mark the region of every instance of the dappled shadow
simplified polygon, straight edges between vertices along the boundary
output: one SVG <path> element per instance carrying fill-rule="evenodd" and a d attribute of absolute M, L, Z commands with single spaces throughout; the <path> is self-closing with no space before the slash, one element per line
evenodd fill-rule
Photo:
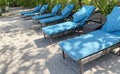
<path fill-rule="evenodd" d="M 0 73 L 2 74 L 6 74 L 8 72 L 9 66 L 13 61 L 12 59 L 13 55 L 11 54 L 9 58 L 11 60 L 6 59 L 5 61 L 0 62 L 1 63 L 5 66 L 1 68 L 0 69 Z M 9 62 L 6 62 L 7 61 Z"/>
<path fill-rule="evenodd" d="M 108 54 L 104 56 L 90 62 L 84 65 L 83 66 L 84 71 L 83 74 L 120 74 L 119 68 L 120 64 L 120 59 L 119 61 L 120 57 L 118 56 L 116 56 L 112 54 Z M 66 55 L 66 59 L 64 59 L 62 58 L 62 54 L 60 53 L 56 53 L 54 56 L 49 59 L 46 63 L 46 65 L 49 70 L 50 74 L 80 74 L 80 66 L 79 62 L 74 62 L 70 57 Z"/>
<path fill-rule="evenodd" d="M 32 45 L 34 44 L 28 43 L 26 44 L 22 47 L 19 48 L 19 50 L 22 50 L 29 49 L 34 46 Z"/>
<path fill-rule="evenodd" d="M 53 37 L 52 41 L 53 39 L 52 45 L 56 44 L 60 41 L 74 37 L 78 35 L 78 33 L 76 32 L 70 32 L 72 33 L 68 33 L 64 35 L 60 35 L 55 37 Z M 34 42 L 38 48 L 47 47 L 45 46 L 50 46 L 51 45 L 50 40 L 49 38 L 42 38 L 44 37 L 34 40 Z"/>
<path fill-rule="evenodd" d="M 21 53 L 16 53 L 16 54 L 15 56 L 14 52 L 10 52 L 9 55 L 8 59 L 3 60 L 5 61 L 0 61 L 1 64 L 0 64 L 2 67 L 0 69 L 0 74 L 11 74 L 9 73 L 14 74 L 22 74 L 20 73 L 24 74 L 27 74 L 33 72 L 31 73 L 38 74 L 44 74 L 44 72 L 46 69 L 45 65 L 44 64 L 45 59 L 48 59 L 48 57 L 50 54 L 49 50 L 48 50 L 44 48 L 44 50 L 36 50 L 38 51 L 35 51 L 39 53 L 35 53 L 31 51 L 28 51 L 23 54 L 23 56 L 20 55 L 16 55 Z M 17 57 L 20 56 L 22 57 Z"/>
<path fill-rule="evenodd" d="M 43 39 L 43 35 L 42 37 L 41 32 L 39 33 L 37 33 L 29 28 L 31 28 L 31 25 L 34 25 L 31 20 L 26 20 L 22 18 L 20 18 L 19 13 L 16 12 L 19 12 L 23 10 L 18 10 L 13 13 L 13 14 L 18 13 L 15 16 L 5 17 L 2 19 L 0 19 L 0 27 L 2 26 L 3 33 L 0 36 L 1 37 L 0 40 L 2 45 L 0 45 L 0 74 L 79 74 L 79 64 L 78 62 L 74 62 L 70 57 L 66 55 L 66 59 L 64 60 L 62 59 L 62 55 L 60 50 L 58 50 L 58 42 L 67 39 L 72 38 L 78 35 L 78 33 L 71 33 L 60 36 L 53 38 L 53 45 L 50 45 L 49 39 Z M 119 68 L 120 58 L 116 56 L 110 54 L 109 56 L 109 54 L 105 56 L 97 59 L 84 65 L 84 73 L 90 74 L 92 71 L 95 74 L 105 73 L 106 74 L 110 72 L 119 74 Z"/>
<path fill-rule="evenodd" d="M 40 37 L 37 33 L 32 30 L 28 29 L 30 28 L 32 24 L 31 20 L 24 20 L 24 19 L 17 16 L 18 15 L 14 16 L 13 15 L 9 17 L 7 17 L 7 16 L 2 19 L 0 19 L 0 26 L 2 29 L 2 33 L 0 30 L 1 35 L 0 36 L 0 42 L 1 40 L 0 47 L 0 59 L 1 57 L 0 64 L 0 74 L 32 74 L 46 74 L 47 69 L 44 63 L 49 57 L 51 53 L 49 49 L 51 49 L 48 47 L 36 48 L 33 42 L 36 38 Z"/>
<path fill-rule="evenodd" d="M 88 56 L 104 50 L 107 49 L 107 48 L 117 44 L 119 41 L 120 37 L 112 34 L 107 33 L 101 30 L 97 30 L 99 31 L 95 31 L 85 35 L 80 36 L 70 39 L 64 41 L 59 44 L 62 49 L 75 60 L 76 60 L 76 61 L 86 57 Z"/>
<path fill-rule="evenodd" d="M 50 54 L 51 54 L 47 48 L 43 48 L 42 50 L 37 50 L 35 53 L 31 51 L 28 51 L 25 53 L 23 55 L 20 59 L 21 62 L 22 60 L 22 62 L 19 67 L 15 72 L 15 74 L 24 73 L 24 74 L 29 73 L 33 72 L 31 73 L 36 74 L 44 74 L 44 72 L 46 69 L 46 67 L 44 63 L 46 59 L 47 60 L 48 59 Z"/>
<path fill-rule="evenodd" d="M 79 74 L 79 64 L 73 61 L 70 57 L 66 56 L 66 57 L 65 61 L 62 57 L 62 55 L 58 50 L 56 54 L 53 55 L 55 56 L 52 56 L 47 62 L 46 60 L 46 65 L 50 73 L 51 74 Z"/>
<path fill-rule="evenodd" d="M 31 28 L 30 20 L 28 21 L 19 20 L 21 19 L 17 17 L 18 18 L 15 17 L 9 20 L 3 20 L 5 21 L 1 20 L 0 23 L 1 21 L 0 29 L 0 33 L 4 34 L 5 36 L 7 34 L 12 35 L 14 32 L 14 35 L 19 34 L 25 34 L 29 36 L 32 36 L 34 31 L 29 29 Z"/>
<path fill-rule="evenodd" d="M 90 72 L 94 74 L 120 74 L 119 68 L 120 70 L 119 65 L 120 67 L 119 63 L 120 65 L 120 59 L 119 61 L 120 57 L 118 56 L 116 56 L 112 54 L 108 54 L 104 56 L 99 58 L 84 65 L 85 74 L 87 74 L 87 72 Z"/>
<path fill-rule="evenodd" d="M 17 48 L 14 46 L 5 45 L 1 47 L 3 49 L 0 49 L 0 53 L 1 55 L 7 52 L 8 51 L 13 51 Z"/>

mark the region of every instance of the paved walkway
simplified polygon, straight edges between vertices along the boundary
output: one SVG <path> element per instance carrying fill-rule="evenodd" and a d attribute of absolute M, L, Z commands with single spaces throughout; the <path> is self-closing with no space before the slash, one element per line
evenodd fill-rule
<path fill-rule="evenodd" d="M 31 29 L 31 25 L 33 25 L 33 22 L 30 20 L 26 20 L 20 17 L 19 12 L 23 11 L 19 8 L 14 8 L 10 11 L 9 15 L 8 13 L 4 14 L 6 16 L 4 17 L 0 17 L 0 28 L 3 30 L 0 30 L 0 74 L 79 74 L 79 64 L 78 62 L 74 62 L 68 55 L 64 61 L 62 58 L 62 54 L 58 44 L 59 41 L 73 37 L 77 36 L 75 35 L 77 34 L 67 35 L 63 37 L 60 37 L 54 40 L 54 42 L 52 45 L 48 45 L 50 44 L 48 40 L 49 39 L 44 39 L 42 33 L 39 31 L 37 31 L 37 32 Z M 116 55 L 110 54 L 108 54 L 104 56 L 95 60 L 84 65 L 84 74 L 120 74 L 120 57 Z"/>

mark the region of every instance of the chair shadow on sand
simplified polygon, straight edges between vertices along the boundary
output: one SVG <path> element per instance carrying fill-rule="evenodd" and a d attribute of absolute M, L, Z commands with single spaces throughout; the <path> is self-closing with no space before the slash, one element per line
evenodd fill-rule
<path fill-rule="evenodd" d="M 118 64 L 120 64 L 119 57 L 114 55 L 110 53 L 106 55 L 90 62 L 86 64 L 85 63 L 83 70 L 84 68 L 84 73 L 82 74 L 120 74 L 120 68 Z M 50 73 L 51 74 L 78 74 L 80 73 L 80 69 L 79 62 L 77 62 L 73 61 L 70 57 L 66 55 L 66 59 L 64 59 L 62 58 L 62 54 L 61 52 L 56 54 L 46 62 L 46 65 Z"/>
<path fill-rule="evenodd" d="M 73 32 L 63 35 L 58 36 L 53 38 L 52 45 L 55 45 L 60 41 L 70 38 L 77 36 L 79 33 L 75 32 Z M 49 46 L 51 45 L 49 38 L 40 38 L 35 40 L 34 41 L 35 45 L 36 43 L 37 48 L 39 48 Z"/>

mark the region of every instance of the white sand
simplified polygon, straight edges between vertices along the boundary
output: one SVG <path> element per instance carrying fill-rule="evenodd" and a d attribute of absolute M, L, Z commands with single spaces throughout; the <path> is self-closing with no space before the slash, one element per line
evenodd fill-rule
<path fill-rule="evenodd" d="M 4 18 L 0 17 L 0 28 L 3 30 L 0 30 L 0 74 L 79 74 L 79 63 L 75 62 L 69 57 L 67 56 L 65 60 L 62 59 L 62 54 L 58 44 L 59 41 L 65 39 L 61 37 L 59 39 L 55 39 L 55 43 L 52 44 L 54 45 L 49 45 L 49 43 L 48 39 L 44 39 L 43 36 L 39 30 L 39 32 L 33 31 L 35 30 L 30 29 L 33 22 L 30 20 L 26 20 L 20 17 L 19 12 L 22 11 L 18 7 L 16 11 L 15 8 L 9 13 L 4 14 L 5 16 Z M 95 60 L 84 65 L 84 74 L 120 74 L 120 57 L 112 54 L 109 54 Z M 66 36 L 67 38 L 71 38 L 68 36 Z M 72 36 L 75 37 L 75 35 Z"/>

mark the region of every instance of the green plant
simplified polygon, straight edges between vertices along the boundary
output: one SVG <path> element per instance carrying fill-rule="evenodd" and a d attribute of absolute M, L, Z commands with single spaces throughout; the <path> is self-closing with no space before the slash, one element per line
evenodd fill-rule
<path fill-rule="evenodd" d="M 0 13 L 0 16 L 2 16 L 2 13 Z"/>
<path fill-rule="evenodd" d="M 92 4 L 96 6 L 101 12 L 102 13 L 105 15 L 109 14 L 113 8 L 114 6 L 118 5 L 119 1 L 117 0 L 92 0 Z"/>
<path fill-rule="evenodd" d="M 49 4 L 49 10 L 51 10 L 51 8 L 55 5 L 59 3 L 60 4 L 62 4 L 62 8 L 67 4 L 73 3 L 74 5 L 75 3 L 75 8 L 73 9 L 78 10 L 82 5 L 86 4 L 84 5 L 93 5 L 97 7 L 101 12 L 102 13 L 105 15 L 109 14 L 114 6 L 119 4 L 119 0 L 0 0 L 0 7 L 3 11 L 4 9 L 6 6 L 6 5 L 15 6 L 20 5 L 18 6 L 29 7 L 34 7 L 39 4 L 47 4 L 45 3 Z"/>

